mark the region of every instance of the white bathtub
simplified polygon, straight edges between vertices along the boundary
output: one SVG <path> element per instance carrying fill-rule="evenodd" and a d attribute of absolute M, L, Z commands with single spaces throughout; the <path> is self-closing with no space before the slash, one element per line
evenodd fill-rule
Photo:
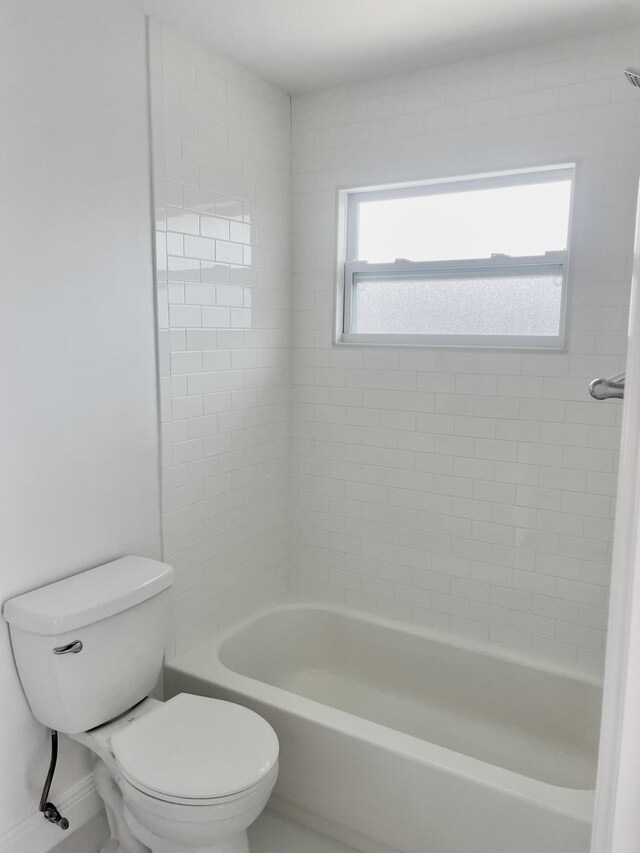
<path fill-rule="evenodd" d="M 207 643 L 171 661 L 166 667 L 165 686 L 168 696 L 184 691 L 234 700 L 257 710 L 275 727 L 281 743 L 280 777 L 275 792 L 275 806 L 369 853 L 588 853 L 595 777 L 601 691 L 597 683 L 526 662 L 435 633 L 343 609 L 312 605 L 290 605 L 258 612 Z"/>

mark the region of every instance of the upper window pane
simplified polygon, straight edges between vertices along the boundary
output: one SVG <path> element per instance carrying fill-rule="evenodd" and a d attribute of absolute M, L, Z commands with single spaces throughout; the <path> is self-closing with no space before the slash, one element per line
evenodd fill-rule
<path fill-rule="evenodd" d="M 455 182 L 439 185 L 436 190 L 426 186 L 422 195 L 417 187 L 412 193 L 402 196 L 398 193 L 371 193 L 377 197 L 370 199 L 358 198 L 357 233 L 354 259 L 371 263 L 388 263 L 396 260 L 425 261 L 487 258 L 494 254 L 517 256 L 543 255 L 548 251 L 561 251 L 567 249 L 567 242 L 571 189 L 571 179 L 542 179 L 539 175 L 534 182 L 526 183 L 526 176 L 520 175 L 513 184 L 506 186 L 481 186 L 477 188 L 460 189 Z"/>

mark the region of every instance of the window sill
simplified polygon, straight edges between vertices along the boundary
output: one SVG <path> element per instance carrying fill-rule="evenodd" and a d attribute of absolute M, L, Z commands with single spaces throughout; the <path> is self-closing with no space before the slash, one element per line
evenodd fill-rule
<path fill-rule="evenodd" d="M 405 349 L 409 348 L 432 349 L 461 349 L 482 351 L 491 350 L 550 352 L 562 352 L 566 349 L 562 337 L 490 336 L 436 336 L 430 335 L 348 334 L 344 333 L 334 339 L 334 346 L 341 347 L 396 348 Z"/>

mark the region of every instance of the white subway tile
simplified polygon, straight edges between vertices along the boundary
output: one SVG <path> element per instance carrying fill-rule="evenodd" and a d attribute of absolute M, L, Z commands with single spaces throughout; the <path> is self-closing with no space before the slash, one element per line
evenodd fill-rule
<path fill-rule="evenodd" d="M 182 483 L 174 487 L 169 503 L 198 508 L 204 522 L 215 526 L 218 498 L 241 513 L 262 487 L 262 471 L 271 470 L 269 489 L 286 489 L 288 466 L 288 352 L 292 343 L 292 450 L 294 530 L 264 501 L 250 546 L 211 527 L 211 540 L 184 548 L 194 566 L 210 566 L 191 576 L 194 590 L 207 588 L 217 607 L 260 601 L 269 537 L 293 538 L 291 566 L 283 556 L 277 566 L 293 594 L 350 605 L 459 634 L 591 672 L 600 672 L 610 559 L 612 498 L 615 494 L 619 418 L 615 407 L 589 401 L 585 385 L 597 372 L 616 373 L 623 365 L 632 235 L 629 226 L 635 175 L 629 131 L 639 123 L 639 105 L 611 81 L 619 76 L 619 53 L 609 50 L 624 34 L 608 36 L 607 46 L 581 38 L 419 74 L 346 87 L 293 98 L 293 335 L 290 341 L 289 109 L 287 100 L 264 84 L 250 83 L 228 63 L 168 32 L 164 53 L 171 55 L 165 89 L 166 169 L 165 204 L 174 210 L 158 210 L 159 279 L 168 269 L 172 304 L 159 285 L 162 324 L 172 332 L 173 367 L 189 373 L 171 377 L 172 406 L 178 459 L 184 456 L 208 496 Z M 335 188 L 567 161 L 574 148 L 581 161 L 575 195 L 576 218 L 571 253 L 567 352 L 339 349 L 332 347 Z M 193 604 L 194 626 L 181 616 L 181 644 L 205 638 L 203 612 Z M 176 548 L 191 541 L 186 531 L 171 540 Z M 224 585 L 218 582 L 224 562 L 233 562 Z M 167 529 L 183 521 L 166 516 Z M 241 599 L 224 597 L 239 588 Z"/>

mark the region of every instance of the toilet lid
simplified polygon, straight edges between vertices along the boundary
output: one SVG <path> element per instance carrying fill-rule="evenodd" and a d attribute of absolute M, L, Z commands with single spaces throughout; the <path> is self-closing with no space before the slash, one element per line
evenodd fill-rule
<path fill-rule="evenodd" d="M 279 748 L 278 739 L 272 727 L 259 715 L 243 706 L 229 702 L 188 694 L 179 694 L 129 725 L 112 738 L 111 747 L 123 775 L 136 787 L 160 797 L 176 797 L 186 799 L 212 799 L 238 793 L 257 784 L 277 763 Z"/>

